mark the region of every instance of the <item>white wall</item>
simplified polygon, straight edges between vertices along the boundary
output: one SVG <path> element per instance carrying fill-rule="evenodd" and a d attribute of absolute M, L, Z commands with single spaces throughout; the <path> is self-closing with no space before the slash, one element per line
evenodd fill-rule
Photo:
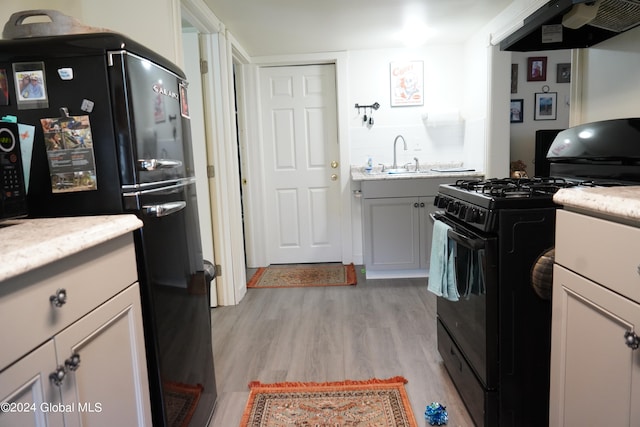
<path fill-rule="evenodd" d="M 581 77 L 577 90 L 580 91 L 581 101 L 577 114 L 580 119 L 580 123 L 586 123 L 601 120 L 630 117 L 640 117 L 640 26 L 581 52 L 583 60 L 581 70 Z"/>
<path fill-rule="evenodd" d="M 393 143 L 396 136 L 401 134 L 407 142 L 409 150 L 403 151 L 401 142 L 398 144 L 397 157 L 398 166 L 413 161 L 414 157 L 418 158 L 421 164 L 460 162 L 464 159 L 464 128 L 462 122 L 450 122 L 448 118 L 457 118 L 462 109 L 463 99 L 463 47 L 454 45 L 415 49 L 363 50 L 349 52 L 348 102 L 349 138 L 352 165 L 363 165 L 369 155 L 373 157 L 373 162 L 389 165 L 393 162 Z M 424 106 L 390 107 L 390 63 L 396 61 L 424 61 Z M 355 104 L 369 105 L 378 102 L 381 108 L 373 112 L 374 126 L 367 126 L 362 119 L 365 110 L 355 110 Z"/>
<path fill-rule="evenodd" d="M 551 51 L 529 52 L 513 52 L 511 62 L 518 65 L 517 92 L 511 94 L 511 99 L 523 99 L 523 123 L 510 123 L 510 161 L 521 160 L 526 164 L 529 176 L 533 176 L 534 172 L 535 144 L 535 134 L 537 130 L 548 129 L 564 129 L 569 127 L 570 95 L 570 83 L 557 83 L 557 63 L 571 63 L 571 50 L 553 50 Z M 543 92 L 545 84 L 550 92 L 557 92 L 557 120 L 534 120 L 534 113 L 535 93 Z M 547 77 L 545 81 L 527 81 L 527 62 L 528 57 L 547 57 Z"/>
<path fill-rule="evenodd" d="M 179 0 L 111 0 L 107 1 L 83 0 L 2 0 L 2 6 L 0 10 L 0 22 L 3 27 L 13 12 L 35 9 L 54 9 L 78 19 L 82 24 L 107 29 L 121 33 L 155 51 L 178 64 L 180 47 L 178 43 L 179 39 L 176 35 L 180 33 L 179 6 Z"/>

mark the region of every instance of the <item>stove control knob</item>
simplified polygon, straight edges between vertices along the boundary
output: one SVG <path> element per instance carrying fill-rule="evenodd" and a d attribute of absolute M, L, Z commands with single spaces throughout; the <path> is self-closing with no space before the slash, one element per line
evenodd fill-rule
<path fill-rule="evenodd" d="M 467 206 L 463 205 L 461 205 L 458 213 L 458 217 L 462 219 L 465 219 L 467 214 L 468 209 L 469 210 Z"/>
<path fill-rule="evenodd" d="M 438 208 L 446 208 L 447 204 L 448 206 L 448 201 L 445 197 L 441 196 L 438 196 L 436 199 Z"/>
<path fill-rule="evenodd" d="M 477 222 L 479 215 L 478 210 L 475 208 L 469 208 L 466 213 L 465 220 L 470 223 L 474 223 Z"/>
<path fill-rule="evenodd" d="M 446 211 L 449 212 L 453 212 L 454 210 L 454 204 L 456 203 L 451 200 L 448 200 L 446 204 Z"/>
<path fill-rule="evenodd" d="M 484 211 L 479 210 L 476 222 L 479 224 L 484 224 L 486 220 L 486 216 Z"/>

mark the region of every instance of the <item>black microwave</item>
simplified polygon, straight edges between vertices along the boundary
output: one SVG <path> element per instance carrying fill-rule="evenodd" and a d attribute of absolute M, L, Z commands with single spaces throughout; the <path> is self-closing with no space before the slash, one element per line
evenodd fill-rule
<path fill-rule="evenodd" d="M 19 133 L 18 130 L 18 125 L 14 123 L 0 122 L 0 188 L 2 192 L 0 199 L 0 220 L 27 216 L 27 211 L 26 192 Z"/>

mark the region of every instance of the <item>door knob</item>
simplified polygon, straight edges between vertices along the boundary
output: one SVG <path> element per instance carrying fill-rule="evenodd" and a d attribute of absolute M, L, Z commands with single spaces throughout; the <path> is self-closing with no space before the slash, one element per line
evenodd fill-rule
<path fill-rule="evenodd" d="M 333 161 L 330 163 L 331 167 L 335 169 L 336 168 L 337 168 L 339 164 L 338 162 L 334 160 L 335 161 Z"/>
<path fill-rule="evenodd" d="M 338 177 L 338 175 L 336 174 L 332 174 L 331 176 L 331 180 L 334 181 L 336 181 Z"/>

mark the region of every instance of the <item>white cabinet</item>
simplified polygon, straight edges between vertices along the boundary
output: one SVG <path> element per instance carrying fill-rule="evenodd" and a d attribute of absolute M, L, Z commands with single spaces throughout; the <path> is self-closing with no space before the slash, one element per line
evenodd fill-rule
<path fill-rule="evenodd" d="M 640 426 L 640 351 L 631 345 L 640 325 L 640 228 L 566 211 L 558 211 L 556 230 L 556 264 L 554 268 L 551 367 L 550 412 L 550 427 L 587 425 L 626 426 Z"/>
<path fill-rule="evenodd" d="M 428 264 L 429 239 L 431 227 L 428 226 L 428 213 L 433 210 L 433 197 L 400 197 L 396 198 L 387 198 L 365 199 L 363 204 L 365 231 L 365 264 L 368 270 L 372 271 L 381 270 L 422 270 L 426 271 Z"/>
<path fill-rule="evenodd" d="M 458 179 L 470 178 L 465 176 L 451 178 L 420 178 L 362 181 L 364 261 L 368 278 L 385 277 L 426 277 L 428 273 L 433 225 L 428 215 L 436 210 L 433 204 L 439 185 L 454 182 Z"/>
<path fill-rule="evenodd" d="M 124 425 L 151 426 L 149 395 L 139 291 L 132 237 L 126 235 L 4 282 L 0 286 L 0 323 L 5 326 L 0 332 L 0 343 L 17 343 L 2 351 L 0 377 L 0 402 L 9 402 L 8 409 L 0 412 L 0 426 L 103 426 Z M 58 372 L 59 385 L 50 377 Z"/>

